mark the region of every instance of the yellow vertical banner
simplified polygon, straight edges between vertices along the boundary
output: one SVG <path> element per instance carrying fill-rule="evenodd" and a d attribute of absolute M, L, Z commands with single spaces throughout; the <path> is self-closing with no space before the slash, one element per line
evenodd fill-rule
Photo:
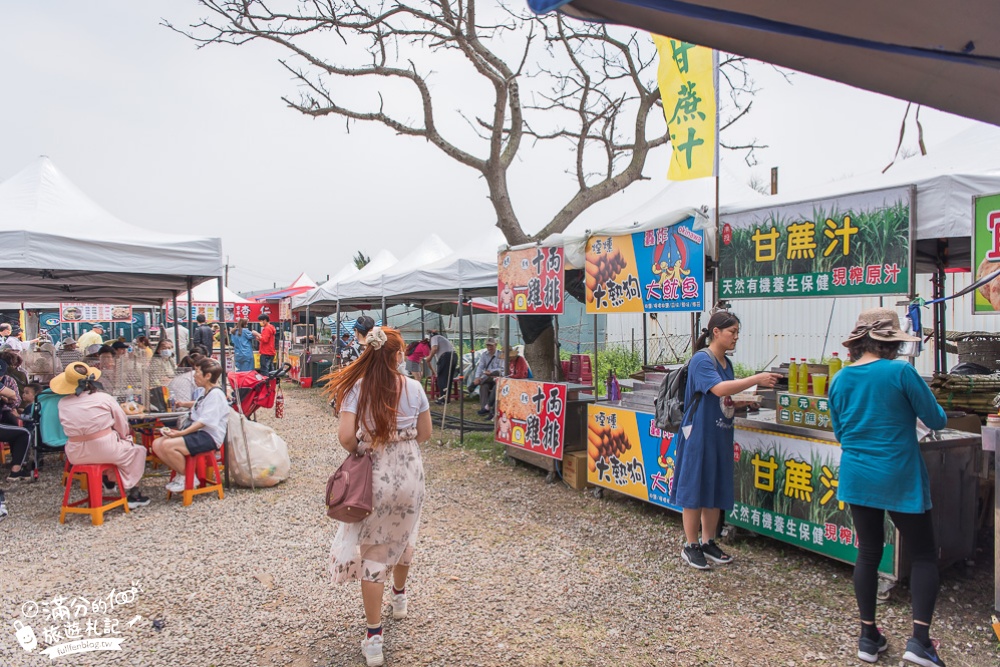
<path fill-rule="evenodd" d="M 682 180 L 715 176 L 717 157 L 717 88 L 715 74 L 715 53 L 711 49 L 667 37 L 651 35 L 659 53 L 658 82 L 673 151 L 668 172 L 668 180 Z"/>

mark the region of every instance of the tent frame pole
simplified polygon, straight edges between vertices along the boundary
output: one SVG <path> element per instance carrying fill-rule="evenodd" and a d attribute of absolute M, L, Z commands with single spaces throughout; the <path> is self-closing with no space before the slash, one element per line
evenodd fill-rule
<path fill-rule="evenodd" d="M 223 276 L 217 277 L 218 297 L 218 304 L 220 316 L 220 333 L 219 337 L 220 353 L 220 363 L 222 371 L 220 379 L 220 383 L 225 395 L 226 393 L 227 382 L 226 359 L 226 328 L 224 302 L 224 289 Z M 229 447 L 223 447 L 224 467 L 224 483 L 226 489 L 230 488 L 230 454 Z"/>
<path fill-rule="evenodd" d="M 458 294 L 459 347 L 459 356 L 458 360 L 459 370 L 459 375 L 462 379 L 459 389 L 460 433 L 460 443 L 464 444 L 464 396 L 465 392 L 463 387 L 465 379 L 463 373 L 464 349 L 463 312 L 463 291 L 460 286 Z M 444 390 L 447 397 L 450 393 L 452 381 L 450 372 L 448 376 L 449 380 L 448 386 Z"/>
<path fill-rule="evenodd" d="M 179 338 L 179 331 L 180 323 L 177 318 L 178 313 L 177 290 L 172 291 L 173 299 L 173 327 L 174 339 L 175 363 L 179 363 L 180 359 Z"/>

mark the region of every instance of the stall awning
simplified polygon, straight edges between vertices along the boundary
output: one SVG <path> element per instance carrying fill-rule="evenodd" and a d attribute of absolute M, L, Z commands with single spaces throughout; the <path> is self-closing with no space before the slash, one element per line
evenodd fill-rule
<path fill-rule="evenodd" d="M 929 0 L 865 0 L 777 2 L 760 0 L 529 0 L 529 5 L 539 14 L 556 9 L 575 17 L 625 25 L 774 64 L 991 123 L 1000 124 L 1000 13 L 994 0 L 967 0 L 959 4 Z M 864 122 L 864 109 L 845 110 L 845 122 Z"/>

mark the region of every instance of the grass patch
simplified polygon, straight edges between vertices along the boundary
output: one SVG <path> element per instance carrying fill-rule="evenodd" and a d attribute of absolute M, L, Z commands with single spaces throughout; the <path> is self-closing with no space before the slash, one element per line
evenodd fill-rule
<path fill-rule="evenodd" d="M 448 429 L 442 430 L 435 428 L 435 437 L 443 442 L 448 442 L 450 446 L 466 450 L 474 453 L 482 459 L 495 462 L 503 461 L 505 457 L 505 446 L 495 441 L 493 432 L 466 432 L 464 436 L 464 443 L 460 438 L 460 431 Z"/>

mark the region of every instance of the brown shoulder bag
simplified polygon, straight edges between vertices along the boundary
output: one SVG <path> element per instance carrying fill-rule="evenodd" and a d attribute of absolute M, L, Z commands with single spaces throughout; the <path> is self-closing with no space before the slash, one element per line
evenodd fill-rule
<path fill-rule="evenodd" d="M 325 500 L 329 517 L 342 522 L 351 523 L 359 522 L 369 516 L 373 509 L 372 462 L 370 452 L 349 454 L 341 465 L 329 478 L 327 483 Z"/>

